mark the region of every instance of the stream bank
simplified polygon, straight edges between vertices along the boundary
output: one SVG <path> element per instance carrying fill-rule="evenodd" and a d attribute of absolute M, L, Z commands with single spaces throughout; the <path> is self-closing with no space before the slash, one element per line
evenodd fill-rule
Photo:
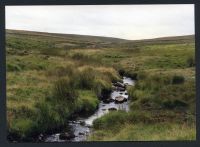
<path fill-rule="evenodd" d="M 129 104 L 128 97 L 129 99 L 128 93 L 126 87 L 129 86 L 133 86 L 135 81 L 128 77 L 123 77 L 123 81 L 122 83 L 118 82 L 117 83 L 113 83 L 113 89 L 110 95 L 110 98 L 101 100 L 97 109 L 94 114 L 90 115 L 89 117 L 83 118 L 77 118 L 74 120 L 72 120 L 68 121 L 68 125 L 71 133 L 58 133 L 49 135 L 45 137 L 44 142 L 60 142 L 73 141 L 77 142 L 81 141 L 85 141 L 87 140 L 87 136 L 91 134 L 92 132 L 92 124 L 94 120 L 104 115 L 110 111 L 120 110 L 129 111 Z"/>

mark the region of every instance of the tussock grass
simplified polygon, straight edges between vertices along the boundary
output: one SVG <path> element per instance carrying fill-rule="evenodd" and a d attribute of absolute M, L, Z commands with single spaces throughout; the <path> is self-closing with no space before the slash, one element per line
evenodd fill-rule
<path fill-rule="evenodd" d="M 54 86 L 54 90 L 53 94 L 56 99 L 56 100 L 60 101 L 59 100 L 68 102 L 68 103 L 72 102 L 73 103 L 76 99 L 78 97 L 78 93 L 75 88 L 75 86 L 76 86 L 74 81 L 71 79 L 67 77 L 65 78 L 61 78 L 57 81 L 55 82 Z"/>
<path fill-rule="evenodd" d="M 183 121 L 176 122 L 176 116 L 172 113 L 161 112 L 160 116 L 158 116 L 155 114 L 152 115 L 151 113 L 142 111 L 135 111 L 127 113 L 125 112 L 119 111 L 115 111 L 117 112 L 112 112 L 103 116 L 103 117 L 99 118 L 94 121 L 94 133 L 89 136 L 88 140 L 97 141 L 155 141 L 159 140 L 163 141 L 170 140 L 195 140 L 196 132 L 195 125 L 194 121 L 189 121 L 189 119 L 184 123 L 181 122 Z M 162 114 L 168 115 L 168 119 L 171 118 L 170 121 L 164 121 L 164 122 L 160 120 L 161 118 L 157 119 L 162 116 Z M 167 119 L 166 115 L 163 119 Z"/>
<path fill-rule="evenodd" d="M 79 98 L 76 104 L 77 109 L 76 111 L 85 115 L 88 115 L 92 113 L 97 109 L 99 102 L 99 101 L 95 93 L 88 90 L 80 90 L 79 93 Z"/>
<path fill-rule="evenodd" d="M 104 75 L 104 77 L 108 77 L 107 81 L 108 80 L 111 80 L 113 82 L 119 81 L 120 79 L 118 72 L 113 68 L 109 67 L 98 67 L 96 70 L 100 72 L 100 73 Z"/>
<path fill-rule="evenodd" d="M 173 75 L 156 75 L 158 74 L 152 75 L 143 75 L 145 73 L 142 73 L 142 77 L 139 74 L 139 80 L 134 87 L 129 88 L 128 92 L 130 96 L 133 103 L 137 103 L 137 105 L 141 105 L 140 107 L 144 109 L 145 108 L 149 109 L 150 108 L 165 108 L 169 109 L 178 108 L 183 108 L 188 111 L 188 105 L 193 105 L 191 101 L 195 101 L 195 86 L 194 82 L 189 81 L 183 82 L 185 81 L 183 76 Z M 193 89 L 191 92 L 191 88 Z"/>
<path fill-rule="evenodd" d="M 101 58 L 99 58 L 95 56 L 90 55 L 78 52 L 76 52 L 72 54 L 71 57 L 73 59 L 79 62 L 79 65 L 89 64 L 90 65 L 101 65 L 102 63 Z"/>
<path fill-rule="evenodd" d="M 131 99 L 130 105 L 131 109 L 129 113 L 118 111 L 108 114 L 101 118 L 96 120 L 94 126 L 94 135 L 89 137 L 90 140 L 179 140 L 185 139 L 190 140 L 195 138 L 195 74 L 194 41 L 191 36 L 131 42 L 117 39 L 96 37 L 52 34 L 38 33 L 21 31 L 21 32 L 9 30 L 6 35 L 6 47 L 7 87 L 7 109 L 8 131 L 10 140 L 27 141 L 33 141 L 38 134 L 43 133 L 51 133 L 61 128 L 65 125 L 67 120 L 75 114 L 89 114 L 95 111 L 99 102 L 98 97 L 109 94 L 111 90 L 111 82 L 115 82 L 120 80 L 120 76 L 128 76 L 137 80 L 135 87 L 129 87 L 128 91 Z"/>
<path fill-rule="evenodd" d="M 98 97 L 99 97 L 103 96 L 101 95 L 104 94 L 108 93 L 108 95 L 111 91 L 112 85 L 111 83 L 107 81 L 102 79 L 96 78 L 94 81 L 93 85 L 93 89 Z"/>
<path fill-rule="evenodd" d="M 93 85 L 93 81 L 96 75 L 94 68 L 90 67 L 83 69 L 79 74 L 79 80 L 78 78 L 79 82 L 77 83 L 79 83 L 79 87 L 83 89 L 92 89 Z"/>
<path fill-rule="evenodd" d="M 196 138 L 196 133 L 195 126 L 194 124 L 190 126 L 183 124 L 176 124 L 170 123 L 172 124 L 166 123 L 161 123 L 159 124 L 153 124 L 149 125 L 139 124 L 128 124 L 122 125 L 118 132 L 113 133 L 112 131 L 108 130 L 99 130 L 95 132 L 94 133 L 94 134 L 90 136 L 89 140 L 96 141 L 158 141 L 158 140 L 162 141 L 166 141 L 181 140 L 179 141 L 188 140 L 195 140 Z"/>

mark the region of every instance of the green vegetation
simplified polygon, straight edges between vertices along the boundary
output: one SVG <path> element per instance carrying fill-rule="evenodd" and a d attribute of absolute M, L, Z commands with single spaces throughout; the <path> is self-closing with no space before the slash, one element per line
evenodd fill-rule
<path fill-rule="evenodd" d="M 121 65 L 114 65 L 118 69 L 120 74 L 130 76 L 138 80 L 137 81 L 134 87 L 129 87 L 128 92 L 131 99 L 130 105 L 131 109 L 128 113 L 124 112 L 116 112 L 110 113 L 94 121 L 94 132 L 88 139 L 97 141 L 104 140 L 138 141 L 161 140 L 191 140 L 195 139 L 196 130 L 195 129 L 195 73 L 194 64 L 195 66 L 194 57 L 194 43 L 191 41 L 181 43 L 177 41 L 177 43 L 170 44 L 163 41 L 161 45 L 160 42 L 152 41 L 155 43 L 138 43 L 135 53 L 133 45 L 133 52 L 126 50 L 123 54 L 123 49 L 119 49 L 111 55 L 121 51 L 121 55 L 128 55 L 116 62 Z M 110 57 L 106 56 L 111 62 Z"/>
<path fill-rule="evenodd" d="M 134 41 L 130 41 L 113 38 L 96 37 L 72 35 L 53 34 L 21 31 L 7 30 L 6 34 L 7 100 L 8 137 L 10 140 L 27 141 L 32 141 L 41 133 L 52 133 L 64 128 L 67 120 L 76 115 L 88 115 L 94 112 L 98 108 L 99 98 L 110 93 L 112 88 L 112 82 L 120 81 L 120 75 L 124 75 L 137 79 L 135 87 L 128 87 L 128 91 L 130 98 L 130 112 L 117 111 L 112 112 L 94 121 L 93 135 L 89 136 L 88 140 L 147 140 L 194 140 L 196 135 L 195 128 L 195 81 L 194 36 L 185 36 L 148 40 Z"/>
<path fill-rule="evenodd" d="M 195 126 L 194 124 L 188 124 L 169 123 L 154 123 L 156 124 L 142 123 L 140 120 L 140 123 L 135 123 L 126 121 L 121 124 L 116 125 L 111 128 L 103 129 L 105 128 L 98 128 L 100 129 L 95 128 L 96 131 L 89 138 L 90 141 L 114 141 L 112 140 L 121 141 L 156 141 L 160 140 L 162 141 L 167 140 L 171 141 L 172 140 L 191 140 L 195 139 L 196 135 L 194 130 Z"/>

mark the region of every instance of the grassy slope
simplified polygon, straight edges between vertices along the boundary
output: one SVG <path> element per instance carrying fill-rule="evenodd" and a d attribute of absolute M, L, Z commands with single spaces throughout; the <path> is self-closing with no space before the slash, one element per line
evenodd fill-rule
<path fill-rule="evenodd" d="M 127 75 L 135 77 L 136 73 L 138 81 L 136 85 L 129 93 L 132 97 L 131 104 L 132 109 L 130 113 L 137 111 L 138 115 L 142 115 L 141 113 L 143 112 L 149 115 L 152 119 L 154 123 L 149 125 L 145 124 L 141 124 L 141 122 L 128 121 L 126 125 L 119 125 L 115 127 L 120 129 L 113 129 L 109 126 L 102 128 L 105 123 L 110 121 L 113 116 L 105 116 L 95 121 L 99 124 L 99 128 L 94 127 L 95 133 L 88 139 L 91 140 L 145 140 L 188 140 L 195 139 L 195 67 L 190 65 L 194 63 L 194 47 L 193 36 L 184 37 L 170 38 L 164 39 L 152 40 L 147 42 L 143 41 L 138 41 L 136 44 L 132 43 L 126 43 L 126 46 L 121 45 L 121 47 L 109 50 L 106 55 L 102 52 L 103 59 L 106 63 L 110 63 L 118 69 L 123 71 Z M 179 84 L 173 84 L 173 81 L 177 76 L 185 79 L 183 83 Z M 173 122 L 171 119 L 171 115 L 175 115 Z M 186 104 L 185 106 L 179 106 L 179 103 Z M 104 120 L 104 118 L 108 117 L 108 120 Z M 170 129 L 169 126 L 175 126 Z M 118 118 L 123 116 L 119 115 Z M 127 117 L 124 122 L 129 118 Z M 152 114 L 158 114 L 155 116 Z M 137 115 L 135 119 L 139 117 Z"/>
<path fill-rule="evenodd" d="M 19 141 L 30 141 L 40 133 L 44 133 L 46 132 L 51 133 L 64 126 L 67 119 L 76 113 L 87 114 L 94 112 L 98 105 L 98 96 L 104 91 L 110 91 L 112 81 L 119 79 L 118 73 L 111 67 L 104 67 L 98 59 L 87 56 L 83 56 L 82 54 L 71 54 L 70 48 L 68 49 L 62 47 L 64 41 L 69 42 L 69 40 L 62 37 L 54 37 L 47 35 L 40 35 L 35 36 L 35 33 L 27 32 L 25 33 L 20 31 L 13 34 L 12 31 L 8 31 L 6 35 L 7 67 L 7 109 L 9 138 L 12 140 L 12 138 Z M 83 48 L 89 44 L 83 40 L 79 41 L 71 39 L 78 46 Z M 60 41 L 62 45 L 57 47 Z"/>
<path fill-rule="evenodd" d="M 38 110 L 43 110 L 45 114 L 49 112 L 49 125 L 57 127 L 64 121 L 58 113 L 63 105 L 56 101 L 56 107 L 51 103 L 55 104 L 55 88 L 54 83 L 59 80 L 59 77 L 69 77 L 77 81 L 77 85 L 68 89 L 72 93 L 65 93 L 69 95 L 78 93 L 78 99 L 75 105 L 76 109 L 69 113 L 68 110 L 63 111 L 64 116 L 68 116 L 75 111 L 94 111 L 97 100 L 96 96 L 100 93 L 102 89 L 109 89 L 111 85 L 111 81 L 118 79 L 118 76 L 113 67 L 121 73 L 138 78 L 138 85 L 135 89 L 131 89 L 130 93 L 133 98 L 131 102 L 131 114 L 135 112 L 142 116 L 142 111 L 148 114 L 153 121 L 150 125 L 141 122 L 147 119 L 136 122 L 134 121 L 128 121 L 126 125 L 118 125 L 117 128 L 122 128 L 116 130 L 109 127 L 109 123 L 112 119 L 112 116 L 104 116 L 110 118 L 104 120 L 104 124 L 108 123 L 108 126 L 104 128 L 98 124 L 94 129 L 95 133 L 88 139 L 93 140 L 132 140 L 149 140 L 188 139 L 195 139 L 195 93 L 194 82 L 195 78 L 193 62 L 194 62 L 194 40 L 193 36 L 174 37 L 140 41 L 129 41 L 110 38 L 69 35 L 65 35 L 17 31 L 7 30 L 6 38 L 7 64 L 7 112 L 8 116 L 9 132 L 14 134 L 21 138 L 25 138 L 29 135 L 34 135 L 35 126 L 40 128 L 44 127 L 33 122 L 37 118 Z M 165 83 L 159 82 L 163 80 L 172 81 L 175 74 L 185 78 L 184 83 L 180 84 Z M 177 100 L 188 104 L 187 107 L 183 107 L 179 108 L 176 104 Z M 99 73 L 94 75 L 95 80 L 91 80 L 90 77 L 84 76 L 93 73 Z M 70 77 L 68 71 L 75 73 L 75 77 Z M 163 93 L 165 97 L 155 95 L 159 92 Z M 170 116 L 176 116 L 173 122 L 171 122 Z M 166 104 L 175 108 L 165 108 Z M 163 117 L 167 119 L 161 122 L 155 118 L 162 120 Z M 175 130 L 171 130 L 170 126 L 174 126 Z M 172 135 L 166 135 L 169 130 Z M 44 103 L 48 106 L 39 106 Z M 170 89 L 167 93 L 164 89 Z M 160 126 L 164 126 L 162 132 Z M 49 128 L 43 128 L 42 132 Z M 153 77 L 160 77 L 157 80 Z M 157 85 L 152 88 L 152 84 Z M 134 115 L 134 119 L 139 117 Z M 184 124 L 180 124 L 184 119 Z M 71 107 L 66 104 L 65 107 Z M 158 114 L 154 117 L 152 114 Z M 101 121 L 104 117 L 97 121 Z M 152 136 L 147 134 L 154 134 Z M 104 129 L 109 131 L 103 131 Z M 172 133 L 173 131 L 178 133 Z"/>

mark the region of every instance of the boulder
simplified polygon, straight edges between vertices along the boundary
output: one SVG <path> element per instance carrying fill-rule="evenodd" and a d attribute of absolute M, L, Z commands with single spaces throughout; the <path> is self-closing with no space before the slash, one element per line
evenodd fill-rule
<path fill-rule="evenodd" d="M 75 136 L 73 133 L 62 133 L 59 135 L 59 139 L 64 140 L 69 140 L 76 137 Z"/>
<path fill-rule="evenodd" d="M 115 98 L 115 103 L 122 103 L 128 100 L 124 97 L 122 96 L 118 96 L 116 97 Z"/>
<path fill-rule="evenodd" d="M 122 83 L 119 82 L 112 84 L 117 87 L 125 88 L 125 85 Z"/>
<path fill-rule="evenodd" d="M 118 109 L 114 107 L 112 107 L 107 109 L 110 111 L 116 111 Z"/>
<path fill-rule="evenodd" d="M 79 132 L 79 135 L 84 135 L 84 133 L 83 132 Z"/>
<path fill-rule="evenodd" d="M 127 89 L 120 87 L 116 87 L 116 90 L 119 91 L 125 91 Z"/>
<path fill-rule="evenodd" d="M 110 102 L 114 102 L 115 100 L 111 98 L 110 97 Z"/>
<path fill-rule="evenodd" d="M 103 103 L 107 103 L 107 104 L 115 101 L 113 100 L 115 99 L 108 98 L 110 99 L 107 99 L 103 100 Z"/>
<path fill-rule="evenodd" d="M 112 91 L 112 89 L 106 90 L 108 89 L 102 89 L 101 93 L 98 97 L 102 99 L 104 99 L 110 96 L 110 94 Z"/>
<path fill-rule="evenodd" d="M 85 125 L 85 121 L 80 121 L 80 125 L 84 126 Z"/>
<path fill-rule="evenodd" d="M 39 141 L 43 141 L 44 139 L 44 135 L 42 134 L 40 134 L 38 138 Z"/>

